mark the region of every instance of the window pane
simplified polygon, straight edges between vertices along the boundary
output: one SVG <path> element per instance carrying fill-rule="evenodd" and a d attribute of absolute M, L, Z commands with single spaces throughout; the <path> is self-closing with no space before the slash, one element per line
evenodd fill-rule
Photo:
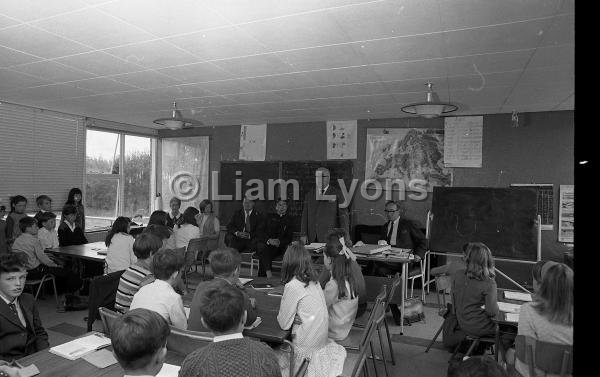
<path fill-rule="evenodd" d="M 88 173 L 119 174 L 119 164 L 120 142 L 119 134 L 93 130 L 87 130 L 86 137 L 86 172 Z"/>
<path fill-rule="evenodd" d="M 123 215 L 133 219 L 137 214 L 147 218 L 150 214 L 151 176 L 152 163 L 151 154 L 151 138 L 125 135 L 124 185 L 124 211 Z"/>
<path fill-rule="evenodd" d="M 100 177 L 89 175 L 86 178 L 85 204 L 86 226 L 86 230 L 91 230 L 98 227 L 105 227 L 110 226 L 112 222 L 117 216 L 117 207 L 119 191 L 119 181 L 112 178 Z"/>

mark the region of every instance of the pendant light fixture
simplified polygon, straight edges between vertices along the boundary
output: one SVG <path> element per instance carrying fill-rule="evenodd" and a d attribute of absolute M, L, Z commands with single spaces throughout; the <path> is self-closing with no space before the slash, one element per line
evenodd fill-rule
<path fill-rule="evenodd" d="M 176 103 L 174 100 L 173 104 L 171 117 L 155 119 L 152 123 L 158 124 L 164 126 L 169 129 L 174 130 L 185 128 L 187 127 L 200 126 L 205 125 L 200 121 L 189 118 L 183 118 L 181 111 L 177 109 Z"/>
<path fill-rule="evenodd" d="M 416 115 L 425 118 L 436 118 L 443 114 L 449 113 L 458 110 L 457 106 L 450 103 L 445 103 L 440 101 L 439 98 L 432 88 L 433 84 L 429 82 L 425 84 L 428 88 L 427 97 L 425 102 L 412 103 L 401 108 L 402 111 L 406 113 Z"/>

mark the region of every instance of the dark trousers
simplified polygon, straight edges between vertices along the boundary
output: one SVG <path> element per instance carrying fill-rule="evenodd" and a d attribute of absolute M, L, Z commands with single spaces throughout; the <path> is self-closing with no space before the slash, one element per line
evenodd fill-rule
<path fill-rule="evenodd" d="M 256 256 L 259 260 L 258 277 L 266 276 L 266 270 L 272 270 L 272 262 L 277 256 L 282 255 L 285 251 L 286 247 L 282 246 L 278 247 L 270 245 L 267 245 L 259 251 L 257 250 Z"/>
<path fill-rule="evenodd" d="M 36 268 L 28 271 L 27 278 L 33 280 L 42 278 L 44 274 L 50 274 L 54 275 L 56 281 L 57 289 L 60 293 L 72 293 L 81 288 L 82 284 L 82 281 L 76 273 L 65 268 L 57 267 L 52 267 L 41 265 Z"/>

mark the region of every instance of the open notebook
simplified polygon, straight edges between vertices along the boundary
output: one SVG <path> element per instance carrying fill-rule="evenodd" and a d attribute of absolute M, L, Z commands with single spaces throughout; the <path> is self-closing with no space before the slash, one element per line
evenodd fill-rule
<path fill-rule="evenodd" d="M 93 333 L 87 336 L 50 348 L 50 352 L 57 355 L 71 360 L 75 360 L 96 350 L 111 345 L 111 339 L 99 333 Z"/>

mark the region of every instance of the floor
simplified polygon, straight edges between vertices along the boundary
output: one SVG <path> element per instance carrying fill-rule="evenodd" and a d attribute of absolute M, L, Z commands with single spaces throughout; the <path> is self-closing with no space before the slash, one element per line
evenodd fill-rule
<path fill-rule="evenodd" d="M 432 291 L 426 298 L 426 303 L 424 308 L 425 320 L 408 326 L 404 326 L 404 334 L 400 336 L 400 327 L 395 325 L 390 312 L 387 313 L 396 361 L 395 365 L 388 364 L 390 376 L 416 377 L 445 376 L 447 371 L 448 361 L 450 354 L 441 346 L 441 334 L 428 354 L 424 352 L 427 345 L 441 325 L 442 319 L 438 314 L 437 297 Z M 84 319 L 87 315 L 87 310 L 73 312 L 57 313 L 55 309 L 55 302 L 52 294 L 47 294 L 44 299 L 38 299 L 38 305 L 43 324 L 48 333 L 51 346 L 63 343 L 86 332 L 86 323 Z M 190 287 L 194 287 L 201 279 L 200 274 L 192 273 L 190 277 Z M 349 355 L 344 371 L 344 376 L 348 376 L 352 366 L 353 355 Z M 382 362 L 377 362 L 379 376 L 385 376 Z M 102 325 L 99 320 L 94 323 L 94 330 L 102 331 Z M 374 375 L 372 360 L 368 360 L 370 375 Z M 243 267 L 242 276 L 249 276 L 249 270 Z M 376 341 L 374 345 L 376 354 L 380 354 L 379 346 Z M 211 269 L 207 266 L 207 276 Z M 415 295 L 421 293 L 415 289 Z"/>

